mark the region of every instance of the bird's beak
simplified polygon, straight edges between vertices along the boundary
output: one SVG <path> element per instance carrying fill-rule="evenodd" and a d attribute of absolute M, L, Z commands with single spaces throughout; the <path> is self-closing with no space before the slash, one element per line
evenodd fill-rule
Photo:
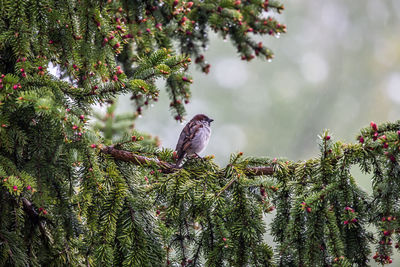
<path fill-rule="evenodd" d="M 214 121 L 214 120 L 209 118 L 208 121 L 210 123 Z"/>

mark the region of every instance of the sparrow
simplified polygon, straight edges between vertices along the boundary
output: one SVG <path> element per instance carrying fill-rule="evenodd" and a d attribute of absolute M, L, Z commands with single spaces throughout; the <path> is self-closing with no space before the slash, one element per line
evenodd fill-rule
<path fill-rule="evenodd" d="M 197 114 L 186 124 L 181 133 L 175 150 L 177 151 L 177 162 L 175 167 L 179 168 L 180 165 L 185 157 L 188 156 L 195 155 L 199 157 L 198 153 L 200 153 L 205 149 L 208 144 L 210 138 L 211 132 L 210 124 L 213 120 L 203 114 Z"/>

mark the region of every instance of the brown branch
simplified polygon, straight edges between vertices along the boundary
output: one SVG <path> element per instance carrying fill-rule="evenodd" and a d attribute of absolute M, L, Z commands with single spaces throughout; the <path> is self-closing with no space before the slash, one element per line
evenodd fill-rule
<path fill-rule="evenodd" d="M 23 205 L 23 209 L 32 221 L 36 224 L 40 221 L 40 216 L 38 212 L 35 209 L 33 205 L 30 201 L 23 197 L 21 198 Z"/>
<path fill-rule="evenodd" d="M 51 223 L 52 222 L 48 220 L 44 217 L 40 216 L 40 215 L 35 209 L 33 205 L 30 201 L 23 197 L 21 198 L 23 205 L 23 209 L 33 223 L 33 224 L 38 225 L 40 231 L 42 235 L 42 238 L 44 243 L 47 248 L 49 247 L 49 242 L 50 238 L 48 237 L 46 232 L 45 227 L 44 221 L 47 221 Z"/>
<path fill-rule="evenodd" d="M 267 166 L 262 166 L 258 167 L 250 167 L 246 168 L 245 174 L 248 176 L 253 176 L 268 175 L 272 175 L 274 174 L 274 170 L 273 167 Z"/>
<path fill-rule="evenodd" d="M 162 173 L 171 173 L 175 172 L 180 169 L 174 167 L 176 166 L 167 162 L 161 161 L 155 158 L 151 158 L 144 156 L 138 155 L 128 151 L 122 150 L 117 149 L 112 146 L 108 146 L 101 148 L 101 150 L 104 154 L 108 154 L 110 155 L 115 159 L 127 162 L 131 162 L 135 164 L 136 165 L 145 165 L 156 164 L 160 169 Z"/>
<path fill-rule="evenodd" d="M 100 149 L 102 153 L 111 155 L 114 159 L 133 163 L 136 165 L 145 165 L 156 164 L 160 168 L 161 172 L 166 174 L 175 172 L 179 170 L 175 165 L 164 161 L 159 160 L 155 158 L 151 158 L 144 156 L 138 155 L 132 152 L 117 149 L 113 146 L 107 146 Z M 248 176 L 273 175 L 274 171 L 273 167 L 267 166 L 261 166 L 259 167 L 250 167 L 246 168 L 245 173 Z"/>

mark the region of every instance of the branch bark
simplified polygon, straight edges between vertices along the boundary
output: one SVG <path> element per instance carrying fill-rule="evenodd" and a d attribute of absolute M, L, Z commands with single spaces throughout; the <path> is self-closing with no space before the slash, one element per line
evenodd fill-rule
<path fill-rule="evenodd" d="M 159 168 L 163 174 L 173 173 L 179 170 L 175 165 L 164 161 L 159 160 L 155 158 L 151 158 L 144 156 L 139 155 L 132 152 L 127 151 L 118 149 L 112 146 L 108 146 L 101 148 L 101 152 L 105 154 L 111 155 L 114 159 L 126 162 L 130 162 L 136 165 L 145 165 L 156 164 Z M 267 166 L 261 166 L 259 167 L 250 167 L 246 168 L 245 173 L 248 176 L 273 175 L 274 171 L 273 167 Z"/>

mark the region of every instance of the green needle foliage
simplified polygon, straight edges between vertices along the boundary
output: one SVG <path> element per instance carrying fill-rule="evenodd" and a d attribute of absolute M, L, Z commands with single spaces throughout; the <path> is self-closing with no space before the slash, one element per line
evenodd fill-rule
<path fill-rule="evenodd" d="M 193 58 L 201 70 L 207 73 L 210 67 L 201 53 L 207 44 L 207 33 L 212 30 L 231 40 L 244 60 L 251 60 L 256 55 L 271 60 L 273 52 L 253 40 L 254 35 L 279 35 L 286 29 L 265 11 L 281 12 L 284 6 L 275 1 L 123 1 L 102 1 L 0 0 L 0 266 L 352 266 L 366 266 L 371 258 L 382 264 L 391 263 L 392 247 L 398 247 L 399 237 L 399 134 L 400 122 L 371 126 L 361 130 L 357 145 L 334 142 L 325 131 L 321 136 L 321 154 L 315 159 L 297 162 L 273 159 L 244 157 L 241 153 L 232 156 L 229 165 L 218 167 L 210 157 L 187 160 L 182 169 L 174 169 L 175 156 L 172 150 L 160 148 L 158 140 L 135 129 L 133 122 L 149 104 L 157 101 L 159 90 L 154 82 L 163 78 L 170 98 L 172 113 L 176 120 L 183 120 L 185 104 L 190 97 L 191 78 L 186 71 Z M 370 196 L 357 186 L 349 170 L 355 165 L 372 177 L 373 192 Z M 137 110 L 134 115 L 115 115 L 114 98 L 122 94 L 129 94 Z M 276 244 L 275 248 L 265 242 L 266 227 L 264 219 L 276 208 L 271 230 Z M 92 113 L 92 105 L 108 105 L 106 115 Z M 268 174 L 255 169 L 268 166 L 273 167 Z M 119 157 L 112 157 L 110 150 L 118 153 Z M 132 160 L 134 155 L 145 160 Z"/>

